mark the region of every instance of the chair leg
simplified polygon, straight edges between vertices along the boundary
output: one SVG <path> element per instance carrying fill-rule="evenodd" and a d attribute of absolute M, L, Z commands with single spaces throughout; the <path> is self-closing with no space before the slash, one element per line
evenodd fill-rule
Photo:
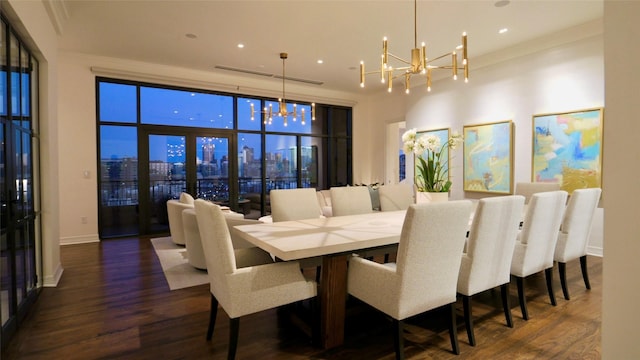
<path fill-rule="evenodd" d="M 501 294 L 503 306 L 504 311 L 507 325 L 508 327 L 513 328 L 513 323 L 510 305 L 509 287 L 509 283 L 506 283 L 501 285 Z"/>
<path fill-rule="evenodd" d="M 393 321 L 394 343 L 395 352 L 396 356 L 396 360 L 404 360 L 404 348 L 403 325 L 403 321 L 394 319 Z"/>
<path fill-rule="evenodd" d="M 552 283 L 553 277 L 553 267 L 545 269 L 545 275 L 547 287 L 550 299 L 551 305 L 556 306 L 557 305 L 554 292 L 553 289 L 553 281 Z"/>
<path fill-rule="evenodd" d="M 473 327 L 472 311 L 471 300 L 471 296 L 462 295 L 463 302 L 464 316 L 467 334 L 468 335 L 469 343 L 472 347 L 476 345 Z"/>
<path fill-rule="evenodd" d="M 583 278 L 586 288 L 590 290 L 591 289 L 587 268 L 587 256 L 585 255 L 580 257 L 580 262 Z"/>
<path fill-rule="evenodd" d="M 522 314 L 524 320 L 528 320 L 529 318 L 526 304 L 526 300 L 524 292 L 524 278 L 520 277 L 516 277 L 517 288 L 518 292 L 519 301 Z"/>
<path fill-rule="evenodd" d="M 457 335 L 456 313 L 455 308 L 455 301 L 448 306 L 448 308 L 450 319 L 449 331 L 453 354 L 459 355 L 460 353 Z"/>
<path fill-rule="evenodd" d="M 239 331 L 239 323 L 240 317 L 230 319 L 230 328 L 229 341 L 228 360 L 234 360 L 235 358 L 237 347 Z"/>
<path fill-rule="evenodd" d="M 207 341 L 210 341 L 212 337 L 214 330 L 218 307 L 218 302 L 214 295 L 212 293 L 211 295 L 210 316 L 208 328 L 206 338 Z"/>
<path fill-rule="evenodd" d="M 558 262 L 559 273 L 561 285 L 564 297 L 566 300 L 570 300 L 570 296 L 568 290 L 566 279 L 566 263 L 562 262 Z"/>

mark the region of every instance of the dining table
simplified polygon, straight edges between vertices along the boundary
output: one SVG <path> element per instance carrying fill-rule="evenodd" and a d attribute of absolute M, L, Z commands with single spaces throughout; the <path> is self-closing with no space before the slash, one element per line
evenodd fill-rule
<path fill-rule="evenodd" d="M 236 226 L 239 235 L 254 245 L 270 253 L 277 258 L 286 261 L 290 261 L 308 258 L 322 257 L 321 282 L 319 287 L 320 327 L 320 345 L 326 349 L 337 347 L 344 343 L 344 335 L 347 293 L 347 265 L 349 257 L 353 254 L 374 248 L 392 247 L 398 244 L 403 226 L 406 210 L 385 212 L 374 212 L 365 214 L 331 217 L 322 217 L 310 219 Z"/>

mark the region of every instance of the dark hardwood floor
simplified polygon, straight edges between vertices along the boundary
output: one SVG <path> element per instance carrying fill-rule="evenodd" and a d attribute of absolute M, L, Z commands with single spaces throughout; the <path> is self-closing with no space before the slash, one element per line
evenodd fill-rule
<path fill-rule="evenodd" d="M 209 284 L 170 292 L 157 258 L 148 238 L 133 239 L 107 240 L 100 243 L 63 246 L 61 252 L 64 274 L 57 288 L 43 288 L 35 307 L 3 354 L 4 359 L 226 359 L 228 335 L 228 316 L 220 310 L 212 342 L 205 341 L 209 309 Z M 558 304 L 555 308 L 549 303 L 543 274 L 528 277 L 526 284 L 530 321 L 521 319 L 514 280 L 511 287 L 511 303 L 515 328 L 507 328 L 501 307 L 499 290 L 473 297 L 476 347 L 469 346 L 462 317 L 462 302 L 458 301 L 458 333 L 461 355 L 452 355 L 446 324 L 437 311 L 411 319 L 405 337 L 405 354 L 408 359 L 599 359 L 601 351 L 600 335 L 602 288 L 602 258 L 589 256 L 588 260 L 592 291 L 585 290 L 577 261 L 568 264 L 567 271 L 571 301 L 563 300 L 556 268 L 554 282 Z M 354 300 L 350 300 L 346 328 L 345 346 L 326 351 L 313 346 L 309 338 L 291 323 L 286 309 L 264 311 L 241 319 L 237 359 L 394 359 L 390 321 L 381 314 Z"/>

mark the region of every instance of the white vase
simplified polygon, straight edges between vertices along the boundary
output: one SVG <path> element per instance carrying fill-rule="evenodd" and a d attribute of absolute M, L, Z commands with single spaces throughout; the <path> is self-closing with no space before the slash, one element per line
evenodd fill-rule
<path fill-rule="evenodd" d="M 416 192 L 416 203 L 421 204 L 419 203 L 438 202 L 444 202 L 448 201 L 448 197 L 449 193 L 447 192 Z"/>

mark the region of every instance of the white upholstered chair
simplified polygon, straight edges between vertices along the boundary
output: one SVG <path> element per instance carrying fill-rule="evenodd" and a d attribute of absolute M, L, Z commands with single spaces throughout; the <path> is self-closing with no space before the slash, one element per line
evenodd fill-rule
<path fill-rule="evenodd" d="M 271 211 L 271 215 L 273 222 L 287 221 L 292 220 L 301 220 L 320 217 L 322 215 L 315 188 L 297 188 L 295 189 L 275 189 L 270 191 Z"/>
<path fill-rule="evenodd" d="M 378 189 L 381 211 L 385 211 L 406 210 L 411 204 L 415 203 L 413 195 L 413 190 L 410 184 L 401 183 L 399 184 L 387 184 L 379 187 Z"/>
<path fill-rule="evenodd" d="M 364 186 L 347 186 L 345 187 L 334 187 L 330 188 L 332 207 L 332 212 L 333 216 L 339 216 L 370 213 L 373 212 L 372 206 L 371 197 L 368 187 Z"/>
<path fill-rule="evenodd" d="M 195 206 L 196 214 L 199 227 L 210 281 L 211 303 L 210 317 L 206 340 L 212 339 L 218 307 L 219 304 L 230 317 L 230 335 L 228 355 L 228 359 L 234 359 L 237 347 L 240 317 L 268 309 L 315 297 L 317 293 L 317 286 L 315 282 L 305 279 L 301 273 L 297 262 L 287 262 L 273 263 L 244 267 L 236 260 L 230 234 L 224 217 L 218 205 L 202 200 L 195 200 Z"/>
<path fill-rule="evenodd" d="M 515 195 L 521 195 L 525 197 L 525 204 L 529 203 L 532 195 L 541 192 L 556 191 L 560 190 L 560 183 L 529 182 L 517 182 L 515 189 Z"/>
<path fill-rule="evenodd" d="M 449 312 L 450 324 L 449 331 L 453 352 L 459 354 L 455 316 L 456 287 L 471 208 L 471 202 L 467 200 L 449 202 L 411 205 L 407 211 L 399 241 L 397 263 L 381 264 L 358 257 L 351 257 L 348 270 L 348 293 L 376 308 L 394 319 L 394 341 L 397 358 L 403 358 L 403 321 L 412 316 L 437 308 L 446 306 Z"/>
<path fill-rule="evenodd" d="M 194 203 L 194 198 L 189 194 L 185 192 L 183 192 L 180 194 L 179 201 L 182 203 L 193 205 Z"/>
<path fill-rule="evenodd" d="M 317 197 L 315 188 L 297 188 L 295 189 L 275 189 L 270 191 L 271 205 L 271 218 L 273 222 L 300 220 L 320 217 L 322 213 Z M 302 268 L 316 268 L 316 281 L 320 281 L 322 261 L 321 257 L 306 258 L 299 261 Z"/>
<path fill-rule="evenodd" d="M 182 210 L 182 219 L 184 231 L 184 237 L 188 263 L 198 269 L 205 270 L 207 269 L 198 226 L 195 209 L 193 208 Z"/>
<path fill-rule="evenodd" d="M 458 293 L 462 295 L 465 322 L 470 345 L 475 346 L 471 300 L 472 296 L 479 293 L 499 286 L 501 290 L 502 300 L 507 326 L 513 327 L 509 298 L 510 268 L 518 229 L 524 205 L 524 196 L 515 195 L 481 199 L 477 206 L 468 239 L 466 252 L 462 256 L 457 288 Z"/>
<path fill-rule="evenodd" d="M 225 211 L 221 211 L 224 217 L 232 239 L 232 244 L 236 257 L 236 261 L 240 264 L 265 263 L 271 261 L 271 256 L 266 252 L 243 239 L 238 234 L 234 226 L 260 223 L 260 221 L 254 220 L 245 220 L 241 214 Z M 196 216 L 195 209 L 190 209 L 185 209 L 182 213 L 185 242 L 188 263 L 198 269 L 207 270 L 201 238 Z"/>
<path fill-rule="evenodd" d="M 566 300 L 570 299 L 566 281 L 566 263 L 579 258 L 584 282 L 587 289 L 591 289 L 587 269 L 587 248 L 593 217 L 599 201 L 601 192 L 601 188 L 591 188 L 587 189 L 578 189 L 573 191 L 568 203 L 558 237 L 554 255 L 554 260 L 558 262 L 559 272 L 563 293 Z"/>
<path fill-rule="evenodd" d="M 186 209 L 193 209 L 193 204 L 182 203 L 178 200 L 171 199 L 167 201 L 167 210 L 169 223 L 169 227 L 172 240 L 175 244 L 181 245 L 185 245 L 184 231 L 183 226 L 182 211 Z"/>
<path fill-rule="evenodd" d="M 516 277 L 519 299 L 522 315 L 525 320 L 529 319 L 524 291 L 524 281 L 525 277 L 544 270 L 551 304 L 555 306 L 556 302 L 552 284 L 553 258 L 558 236 L 558 232 L 563 218 L 567 196 L 567 192 L 563 191 L 533 193 L 526 213 L 522 230 L 518 233 L 511 266 L 511 274 Z"/>

